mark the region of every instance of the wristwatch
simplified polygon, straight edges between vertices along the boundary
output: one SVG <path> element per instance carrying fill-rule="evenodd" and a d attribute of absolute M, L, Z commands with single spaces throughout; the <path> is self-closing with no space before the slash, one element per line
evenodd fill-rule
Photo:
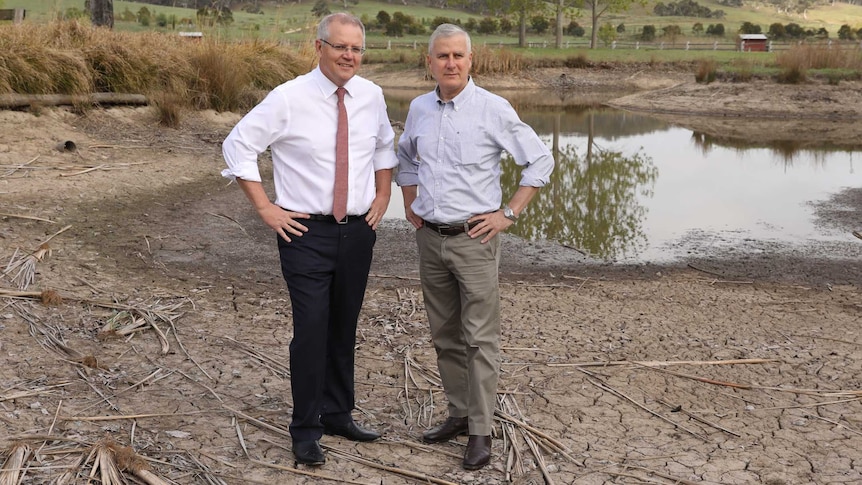
<path fill-rule="evenodd" d="M 508 205 L 504 205 L 503 208 L 503 213 L 506 218 L 513 222 L 516 222 L 518 217 L 514 212 Z"/>

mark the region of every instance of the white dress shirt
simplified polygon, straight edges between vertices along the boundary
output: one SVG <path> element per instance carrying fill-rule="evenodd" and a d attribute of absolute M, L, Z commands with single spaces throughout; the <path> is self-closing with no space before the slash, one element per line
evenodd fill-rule
<path fill-rule="evenodd" d="M 261 182 L 257 156 L 269 147 L 272 153 L 274 182 L 276 195 L 275 204 L 285 209 L 312 214 L 332 214 L 335 168 L 335 147 L 337 123 L 337 86 L 324 76 L 318 67 L 309 73 L 282 84 L 271 91 L 264 100 L 243 117 L 223 142 L 223 155 L 228 167 L 220 173 L 227 178 Z M 368 211 L 376 193 L 374 171 L 393 168 L 398 164 L 393 145 L 394 137 L 381 88 L 372 82 L 355 75 L 344 86 L 347 91 L 345 98 L 349 127 L 349 166 L 347 214 L 360 215 Z"/>

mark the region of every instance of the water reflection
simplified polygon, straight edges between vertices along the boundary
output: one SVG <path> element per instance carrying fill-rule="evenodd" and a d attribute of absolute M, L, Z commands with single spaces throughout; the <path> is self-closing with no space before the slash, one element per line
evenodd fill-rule
<path fill-rule="evenodd" d="M 828 147 L 802 148 L 793 140 L 767 145 L 722 138 L 679 128 L 657 119 L 606 108 L 566 107 L 527 108 L 513 103 L 523 120 L 532 126 L 553 151 L 557 165 L 550 184 L 542 190 L 510 232 L 530 240 L 551 239 L 606 260 L 633 262 L 671 260 L 697 250 L 731 246 L 743 239 L 766 239 L 784 242 L 851 239 L 850 231 L 830 231 L 816 225 L 811 203 L 826 200 L 843 189 L 862 186 L 862 175 L 853 168 L 853 157 L 857 152 Z M 414 93 L 398 97 L 386 95 L 391 119 L 403 122 Z M 503 163 L 503 187 L 509 197 L 519 181 L 519 168 L 508 159 Z M 387 217 L 403 217 L 400 194 L 395 193 Z"/>

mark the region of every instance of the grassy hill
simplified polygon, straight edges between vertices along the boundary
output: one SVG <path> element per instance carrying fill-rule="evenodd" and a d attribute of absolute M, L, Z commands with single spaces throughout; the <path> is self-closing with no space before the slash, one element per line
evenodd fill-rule
<path fill-rule="evenodd" d="M 856 29 L 862 27 L 862 6 L 839 3 L 815 7 L 804 16 L 780 13 L 771 7 L 757 3 L 738 8 L 726 7 L 710 0 L 699 0 L 700 4 L 713 10 L 723 10 L 727 16 L 722 20 L 685 17 L 659 17 L 652 13 L 655 2 L 650 2 L 644 7 L 637 6 L 626 13 L 606 14 L 601 23 L 624 24 L 627 31 L 620 35 L 620 40 L 632 40 L 644 25 L 654 25 L 660 33 L 663 26 L 678 25 L 683 34 L 682 40 L 690 36 L 693 24 L 699 22 L 705 25 L 722 22 L 727 30 L 726 39 L 730 40 L 741 24 L 746 21 L 759 25 L 765 33 L 772 23 L 796 23 L 806 28 L 826 28 L 830 33 L 830 37 L 835 38 L 841 25 L 847 24 Z M 210 34 L 228 38 L 258 38 L 303 41 L 314 35 L 311 29 L 317 19 L 310 13 L 314 2 L 263 7 L 263 14 L 254 14 L 239 10 L 233 12 L 234 22 L 227 28 L 207 29 Z M 384 10 L 391 14 L 398 11 L 411 16 L 425 24 L 439 16 L 459 19 L 464 22 L 471 18 L 479 20 L 479 16 L 452 9 L 437 9 L 421 6 L 408 6 L 376 1 L 361 0 L 356 4 L 348 3 L 349 11 L 367 20 L 374 19 L 379 11 Z M 125 31 L 171 30 L 157 27 L 154 23 L 144 26 L 134 21 L 120 21 L 124 12 L 134 14 L 145 7 L 154 15 L 160 14 L 180 20 L 187 19 L 194 21 L 196 12 L 192 9 L 176 8 L 120 0 L 114 2 L 115 29 Z M 70 8 L 83 9 L 83 0 L 4 0 L 4 8 L 27 8 L 27 21 L 46 22 Z M 401 43 L 427 41 L 427 34 L 409 36 L 395 39 L 384 37 L 380 32 L 369 32 L 368 43 L 384 43 L 390 40 Z M 589 36 L 589 11 L 575 10 L 566 21 L 575 20 L 588 29 L 583 38 L 566 37 L 569 41 L 582 44 Z M 514 32 L 508 35 L 474 36 L 475 43 L 513 43 L 518 37 Z M 543 35 L 529 34 L 528 42 L 553 42 L 553 32 L 548 32 Z M 332 2 L 329 7 L 332 12 L 343 9 L 344 2 Z M 189 27 L 181 30 L 197 30 L 201 27 Z M 549 7 L 548 18 L 553 16 Z"/>

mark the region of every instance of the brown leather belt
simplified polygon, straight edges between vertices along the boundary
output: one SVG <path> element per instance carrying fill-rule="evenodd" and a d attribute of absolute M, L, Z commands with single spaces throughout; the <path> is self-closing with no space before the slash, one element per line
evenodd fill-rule
<path fill-rule="evenodd" d="M 478 224 L 478 222 L 469 223 L 465 222 L 460 224 L 438 224 L 427 221 L 423 221 L 425 226 L 443 236 L 455 236 L 467 232 Z"/>

